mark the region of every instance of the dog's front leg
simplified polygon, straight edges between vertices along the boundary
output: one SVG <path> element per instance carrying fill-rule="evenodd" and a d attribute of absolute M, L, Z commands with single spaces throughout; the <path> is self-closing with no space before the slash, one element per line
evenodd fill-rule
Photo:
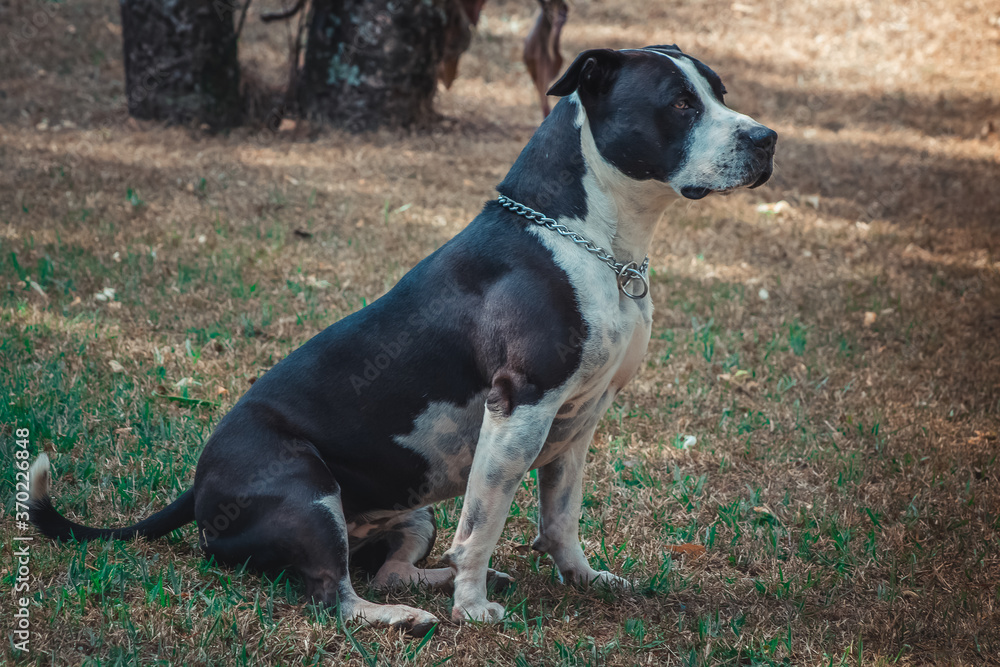
<path fill-rule="evenodd" d="M 600 584 L 620 588 L 627 586 L 628 581 L 609 572 L 596 570 L 591 567 L 583 551 L 579 537 L 579 523 L 582 512 L 582 485 L 584 464 L 594 430 L 588 430 L 588 436 L 575 441 L 561 456 L 538 469 L 539 521 L 539 534 L 532 546 L 537 551 L 551 555 L 564 581 L 581 585 Z"/>
<path fill-rule="evenodd" d="M 503 618 L 505 611 L 502 605 L 488 601 L 486 594 L 487 566 L 505 523 L 514 494 L 523 477 L 539 454 L 558 406 L 554 401 L 543 401 L 539 404 L 518 406 L 508 416 L 488 405 L 469 476 L 467 489 L 457 531 L 452 545 L 443 558 L 455 571 L 453 618 L 456 622 L 469 620 L 495 622 Z"/>

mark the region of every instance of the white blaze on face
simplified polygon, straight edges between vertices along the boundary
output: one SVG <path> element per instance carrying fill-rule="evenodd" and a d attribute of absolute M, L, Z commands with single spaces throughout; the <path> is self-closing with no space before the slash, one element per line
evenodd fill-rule
<path fill-rule="evenodd" d="M 748 116 L 735 112 L 718 101 L 709 83 L 687 57 L 676 57 L 657 51 L 651 51 L 670 59 L 687 79 L 704 108 L 692 129 L 687 145 L 686 159 L 669 183 L 678 193 L 684 187 L 705 188 L 715 191 L 722 191 L 745 185 L 751 170 L 749 163 L 753 158 L 748 145 L 740 143 L 740 134 L 761 125 Z"/>

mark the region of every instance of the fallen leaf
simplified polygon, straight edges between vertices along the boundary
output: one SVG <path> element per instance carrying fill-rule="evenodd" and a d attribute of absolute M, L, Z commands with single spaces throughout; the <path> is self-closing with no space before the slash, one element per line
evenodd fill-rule
<path fill-rule="evenodd" d="M 184 405 L 202 407 L 219 407 L 219 403 L 206 400 L 196 399 L 181 396 L 165 394 L 158 392 L 153 392 L 153 396 L 157 398 L 161 398 Z"/>
<path fill-rule="evenodd" d="M 791 205 L 785 200 L 781 200 L 773 203 L 762 203 L 757 206 L 757 212 L 763 214 L 776 216 L 791 210 Z"/>
<path fill-rule="evenodd" d="M 673 556 L 679 556 L 689 558 L 693 560 L 705 555 L 707 551 L 705 547 L 699 544 L 682 544 L 680 545 L 667 545 L 667 551 Z"/>
<path fill-rule="evenodd" d="M 33 280 L 29 280 L 30 288 L 42 296 L 46 300 L 48 300 L 48 297 L 44 290 L 38 283 Z"/>
<path fill-rule="evenodd" d="M 313 275 L 308 275 L 306 280 L 306 284 L 312 287 L 319 289 L 326 289 L 331 287 L 331 283 L 324 279 L 318 279 Z"/>
<path fill-rule="evenodd" d="M 125 370 L 124 366 L 115 360 L 111 360 L 109 363 L 112 372 L 117 373 L 123 373 Z"/>
<path fill-rule="evenodd" d="M 105 287 L 103 290 L 94 294 L 94 299 L 102 302 L 113 301 L 117 292 L 113 288 L 109 287 Z"/>
<path fill-rule="evenodd" d="M 967 439 L 967 443 L 971 445 L 985 445 L 988 441 L 997 439 L 997 435 L 995 432 L 974 430 L 975 435 L 972 437 Z"/>
<path fill-rule="evenodd" d="M 723 373 L 718 375 L 717 378 L 722 381 L 736 383 L 740 383 L 750 379 L 750 374 L 748 370 L 739 369 L 734 373 Z"/>

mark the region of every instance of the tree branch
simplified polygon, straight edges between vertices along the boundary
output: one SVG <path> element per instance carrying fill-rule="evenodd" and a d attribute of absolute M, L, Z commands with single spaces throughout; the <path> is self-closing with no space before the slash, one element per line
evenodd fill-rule
<path fill-rule="evenodd" d="M 246 17 L 248 10 L 252 0 L 247 0 L 243 7 L 241 15 L 237 26 L 235 30 L 234 36 L 234 40 L 238 39 L 241 33 Z"/>
<path fill-rule="evenodd" d="M 302 10 L 306 0 L 296 0 L 296 4 L 291 8 L 276 12 L 261 14 L 261 20 L 264 22 L 271 22 L 279 20 L 287 20 Z"/>

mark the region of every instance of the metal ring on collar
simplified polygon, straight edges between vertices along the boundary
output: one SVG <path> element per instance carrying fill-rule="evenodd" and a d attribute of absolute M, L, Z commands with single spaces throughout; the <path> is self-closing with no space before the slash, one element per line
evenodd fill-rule
<path fill-rule="evenodd" d="M 643 298 L 648 294 L 649 288 L 648 283 L 635 261 L 624 264 L 618 274 L 617 280 L 620 291 L 627 297 L 634 300 L 638 300 Z M 641 281 L 642 289 L 641 293 L 633 292 L 629 291 L 628 286 L 635 280 Z"/>
<path fill-rule="evenodd" d="M 612 255 L 583 236 L 550 218 L 501 194 L 498 198 L 498 202 L 505 208 L 576 243 L 608 265 L 616 275 L 616 281 L 621 292 L 630 299 L 636 300 L 641 299 L 647 295 L 649 290 L 648 282 L 644 274 L 648 268 L 649 260 L 647 255 L 640 266 L 633 261 L 626 264 L 617 263 Z M 627 287 L 633 280 L 639 280 L 642 284 L 642 293 L 629 292 Z"/>

